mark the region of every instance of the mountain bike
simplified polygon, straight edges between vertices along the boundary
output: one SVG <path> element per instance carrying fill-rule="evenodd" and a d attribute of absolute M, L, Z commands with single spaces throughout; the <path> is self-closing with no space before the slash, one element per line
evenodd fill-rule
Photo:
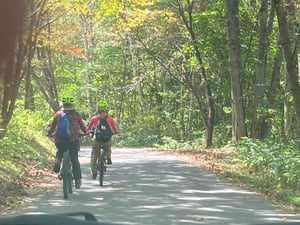
<path fill-rule="evenodd" d="M 107 158 L 107 154 L 105 150 L 104 151 L 104 147 L 102 144 L 100 148 L 99 155 L 97 165 L 98 165 L 97 168 L 99 172 L 99 182 L 100 186 L 103 186 L 104 175 L 106 172 Z"/>
<path fill-rule="evenodd" d="M 65 199 L 67 199 L 69 198 L 69 194 L 73 193 L 73 182 L 72 165 L 71 163 L 69 151 L 64 151 L 63 156 L 62 163 L 62 167 L 60 171 L 60 175 L 59 177 L 63 182 L 63 195 Z"/>
<path fill-rule="evenodd" d="M 62 159 L 60 172 L 58 176 L 59 180 L 62 180 L 63 182 L 63 196 L 66 200 L 67 199 L 69 198 L 69 194 L 73 193 L 73 179 L 72 166 L 69 150 L 67 150 L 63 152 L 63 157 Z M 50 135 L 48 135 L 49 138 L 53 137 Z"/>

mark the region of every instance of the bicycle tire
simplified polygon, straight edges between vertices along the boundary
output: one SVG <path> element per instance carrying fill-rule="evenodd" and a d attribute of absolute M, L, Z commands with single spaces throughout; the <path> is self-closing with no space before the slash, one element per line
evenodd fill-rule
<path fill-rule="evenodd" d="M 68 191 L 71 195 L 73 192 L 73 180 L 72 176 L 69 175 L 69 181 L 68 186 L 69 184 L 68 189 Z"/>
<path fill-rule="evenodd" d="M 69 196 L 69 180 L 67 178 L 63 178 L 63 193 L 64 199 L 68 199 L 69 198 L 68 194 Z"/>
<path fill-rule="evenodd" d="M 64 199 L 68 199 L 69 198 L 70 188 L 72 188 L 71 185 L 72 185 L 70 181 L 70 158 L 68 150 L 63 153 L 63 160 L 62 171 L 63 189 L 63 195 Z"/>
<path fill-rule="evenodd" d="M 100 149 L 99 162 L 98 168 L 99 170 L 99 182 L 100 186 L 103 186 L 104 175 L 105 169 L 105 154 L 104 149 Z"/>

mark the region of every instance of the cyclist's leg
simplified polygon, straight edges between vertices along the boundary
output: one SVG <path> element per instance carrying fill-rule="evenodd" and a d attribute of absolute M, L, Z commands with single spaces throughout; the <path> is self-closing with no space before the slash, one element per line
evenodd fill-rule
<path fill-rule="evenodd" d="M 72 164 L 72 169 L 73 175 L 75 182 L 75 186 L 76 188 L 80 188 L 82 176 L 80 163 L 78 157 L 78 141 L 70 141 L 69 143 L 69 147 L 70 157 Z"/>
<path fill-rule="evenodd" d="M 111 152 L 112 141 L 110 141 L 112 140 L 108 141 L 104 143 L 103 142 L 104 149 L 107 155 L 107 164 L 112 164 L 111 156 L 112 150 Z"/>
<path fill-rule="evenodd" d="M 54 166 L 53 171 L 57 173 L 60 171 L 60 166 L 63 155 L 64 150 L 68 147 L 67 146 L 66 142 L 55 142 L 55 143 L 57 150 L 55 158 L 55 162 Z"/>
<path fill-rule="evenodd" d="M 97 165 L 98 167 L 97 163 L 100 150 L 100 142 L 99 142 L 96 140 L 94 140 L 92 146 L 91 158 L 90 163 L 91 171 L 94 179 L 97 174 Z"/>

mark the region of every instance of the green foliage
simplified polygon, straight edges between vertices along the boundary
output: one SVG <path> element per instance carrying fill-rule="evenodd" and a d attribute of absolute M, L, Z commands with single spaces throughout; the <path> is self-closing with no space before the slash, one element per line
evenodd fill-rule
<path fill-rule="evenodd" d="M 120 146 L 125 147 L 123 146 L 130 147 L 151 147 L 157 144 L 161 143 L 161 139 L 158 135 L 154 135 L 148 134 L 144 132 L 131 132 L 133 133 L 118 134 L 118 136 L 114 137 L 114 143 L 116 146 Z"/>
<path fill-rule="evenodd" d="M 231 143 L 231 125 L 229 125 L 224 122 L 223 123 L 219 123 L 215 126 L 213 138 L 213 143 L 215 148 L 222 148 L 222 147 L 227 145 Z"/>
<path fill-rule="evenodd" d="M 268 188 L 271 189 L 273 188 L 277 191 L 290 190 L 295 193 L 299 193 L 300 181 L 300 152 L 299 148 L 300 144 L 299 140 L 291 140 L 287 143 L 277 143 L 272 140 L 267 140 L 261 141 L 248 138 L 244 138 L 238 145 L 237 149 L 236 156 L 240 163 L 246 165 L 249 170 L 257 176 L 261 177 L 267 184 Z"/>
<path fill-rule="evenodd" d="M 1 140 L 0 145 L 1 152 L 0 159 L 0 185 L 5 185 L 10 182 L 16 177 L 21 177 L 26 171 L 27 167 L 32 166 L 38 167 L 40 168 L 49 167 L 49 160 L 53 160 L 54 157 L 55 147 L 51 141 L 45 136 L 45 122 L 41 111 L 34 112 L 16 109 L 14 116 L 9 124 L 7 136 Z"/>
<path fill-rule="evenodd" d="M 154 147 L 160 149 L 171 149 L 180 151 L 189 150 L 195 150 L 202 149 L 204 140 L 202 139 L 198 139 L 191 141 L 179 141 L 174 139 L 170 137 L 157 135 L 145 132 L 143 129 L 132 132 L 121 133 L 116 136 L 114 136 L 114 145 L 124 147 L 124 146 L 129 147 Z"/>
<path fill-rule="evenodd" d="M 203 146 L 204 140 L 201 140 L 195 139 L 192 141 L 183 141 L 185 140 L 179 141 L 175 140 L 170 137 L 164 137 L 162 139 L 162 143 L 153 146 L 160 149 L 170 149 L 180 151 L 185 151 L 189 150 L 192 151 L 196 150 L 203 149 Z"/>

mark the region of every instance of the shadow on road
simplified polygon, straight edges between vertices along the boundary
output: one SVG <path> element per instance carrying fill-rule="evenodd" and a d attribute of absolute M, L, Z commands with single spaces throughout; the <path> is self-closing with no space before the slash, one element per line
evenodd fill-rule
<path fill-rule="evenodd" d="M 100 221 L 127 224 L 238 224 L 254 224 L 263 222 L 286 221 L 296 221 L 296 218 L 291 215 L 281 213 L 272 205 L 256 194 L 231 185 L 222 181 L 213 173 L 190 164 L 184 159 L 177 156 L 152 151 L 125 149 L 118 149 L 113 152 L 113 165 L 109 166 L 104 181 L 104 186 L 100 187 L 98 181 L 91 179 L 89 167 L 89 150 L 81 151 L 83 174 L 84 178 L 82 188 L 74 193 L 68 201 L 62 199 L 62 191 L 58 191 L 48 199 L 40 201 L 39 205 L 33 206 L 33 211 L 47 212 L 69 212 L 82 210 L 94 213 Z"/>

